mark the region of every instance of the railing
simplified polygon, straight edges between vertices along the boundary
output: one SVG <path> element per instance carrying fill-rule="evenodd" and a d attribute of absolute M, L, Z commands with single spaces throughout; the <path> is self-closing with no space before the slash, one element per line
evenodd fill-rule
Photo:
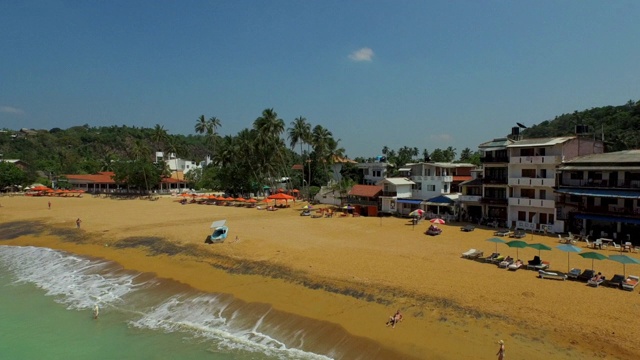
<path fill-rule="evenodd" d="M 483 163 L 508 163 L 509 161 L 509 157 L 481 157 L 480 160 Z"/>
<path fill-rule="evenodd" d="M 508 181 L 507 177 L 486 177 L 482 179 L 483 183 L 483 184 L 494 185 L 505 185 L 509 182 Z"/>
<path fill-rule="evenodd" d="M 357 199 L 353 198 L 348 198 L 347 200 L 349 204 L 353 205 L 368 206 L 379 206 L 378 201 L 362 200 Z"/>
<path fill-rule="evenodd" d="M 621 180 L 616 182 L 612 182 L 608 180 L 583 180 L 561 179 L 560 182 L 560 186 L 576 187 L 595 188 L 600 188 L 607 187 L 612 188 L 635 189 L 640 189 L 640 180 Z"/>
<path fill-rule="evenodd" d="M 498 198 L 486 197 L 482 197 L 481 199 L 481 203 L 489 204 L 502 205 L 507 205 L 508 203 L 508 199 L 506 198 Z"/>
<path fill-rule="evenodd" d="M 549 164 L 553 165 L 554 164 L 558 164 L 562 161 L 560 156 L 523 156 L 521 157 L 511 157 L 510 162 L 512 164 Z"/>
<path fill-rule="evenodd" d="M 395 192 L 389 191 L 383 191 L 382 196 L 389 197 L 393 197 L 397 196 L 397 192 L 393 191 Z"/>
<path fill-rule="evenodd" d="M 412 176 L 411 179 L 413 181 L 431 181 L 435 182 L 439 181 L 444 182 L 449 182 L 449 183 L 453 181 L 453 176 Z"/>
<path fill-rule="evenodd" d="M 555 186 L 555 178 L 534 178 L 520 177 L 518 178 L 510 177 L 508 181 L 509 186 L 522 186 L 545 187 L 551 187 Z"/>
<path fill-rule="evenodd" d="M 508 201 L 510 206 L 523 206 L 532 207 L 551 208 L 555 208 L 555 200 L 538 199 L 522 198 L 510 197 Z"/>
<path fill-rule="evenodd" d="M 622 216 L 636 218 L 640 218 L 640 208 L 631 208 L 619 207 L 611 206 L 613 207 L 605 206 L 578 206 L 577 213 L 585 213 L 606 215 L 613 216 Z"/>
<path fill-rule="evenodd" d="M 464 202 L 480 202 L 482 197 L 481 195 L 460 195 L 458 198 L 459 201 Z"/>

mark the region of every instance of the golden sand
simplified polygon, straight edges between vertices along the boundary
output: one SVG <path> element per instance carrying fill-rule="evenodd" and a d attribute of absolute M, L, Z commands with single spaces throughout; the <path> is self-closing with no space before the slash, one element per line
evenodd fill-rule
<path fill-rule="evenodd" d="M 638 289 L 632 292 L 608 288 L 592 288 L 578 282 L 538 279 L 535 272 L 526 270 L 508 271 L 489 264 L 460 258 L 460 254 L 470 248 L 482 249 L 488 256 L 497 246 L 485 240 L 493 236 L 493 230 L 477 228 L 474 232 L 460 232 L 460 224 L 442 224 L 443 234 L 434 238 L 423 234 L 429 223 L 424 221 L 414 227 L 407 219 L 354 217 L 313 218 L 298 216 L 303 203 L 272 212 L 243 208 L 189 204 L 181 205 L 168 196 L 157 201 L 94 198 L 0 197 L 0 223 L 23 221 L 46 224 L 52 235 L 11 237 L 0 244 L 43 246 L 113 260 L 129 269 L 153 273 L 182 282 L 204 291 L 229 293 L 244 301 L 268 303 L 280 311 L 338 324 L 353 335 L 373 340 L 409 357 L 425 359 L 469 359 L 493 357 L 498 348 L 497 340 L 504 339 L 509 358 L 548 359 L 625 359 L 640 358 L 640 322 L 635 320 L 640 312 Z M 222 244 L 204 245 L 211 221 L 226 218 L 230 231 L 228 239 Z M 568 254 L 555 249 L 540 254 L 555 270 L 567 271 Z M 595 268 L 608 277 L 622 272 L 622 264 L 606 260 L 596 261 Z M 383 324 L 397 308 L 404 312 L 404 321 L 393 330 Z M 539 242 L 556 247 L 558 238 L 527 234 L 526 242 Z M 591 261 L 570 253 L 570 267 L 591 268 Z M 539 253 L 537 249 L 519 249 L 519 257 L 526 261 Z M 498 243 L 498 252 L 515 256 L 517 251 Z M 627 274 L 640 274 L 640 266 L 628 265 Z M 81 230 L 74 229 L 76 218 L 82 218 Z M 606 255 L 615 254 L 613 250 L 600 250 Z"/>

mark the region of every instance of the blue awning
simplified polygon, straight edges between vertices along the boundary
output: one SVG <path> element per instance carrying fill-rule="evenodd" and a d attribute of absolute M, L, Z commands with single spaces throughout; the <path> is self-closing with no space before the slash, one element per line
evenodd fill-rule
<path fill-rule="evenodd" d="M 640 219 L 636 218 L 630 218 L 611 216 L 604 215 L 586 214 L 577 214 L 573 217 L 576 219 L 581 219 L 594 220 L 598 221 L 616 223 L 618 222 L 623 223 L 636 224 L 640 224 Z"/>
<path fill-rule="evenodd" d="M 440 196 L 435 197 L 428 200 L 424 203 L 426 205 L 451 206 L 455 201 L 448 197 L 444 195 L 440 195 Z"/>
<path fill-rule="evenodd" d="M 422 201 L 423 200 L 417 199 L 396 199 L 397 203 L 403 203 L 408 204 L 419 205 Z"/>
<path fill-rule="evenodd" d="M 566 194 L 582 196 L 603 197 L 619 198 L 640 199 L 640 191 L 629 190 L 605 189 L 583 188 L 561 188 L 556 190 L 557 193 L 562 193 Z"/>

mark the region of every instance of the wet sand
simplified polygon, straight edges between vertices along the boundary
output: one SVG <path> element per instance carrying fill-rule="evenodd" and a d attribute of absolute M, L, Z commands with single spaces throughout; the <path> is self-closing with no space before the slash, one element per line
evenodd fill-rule
<path fill-rule="evenodd" d="M 488 264 L 460 258 L 460 254 L 470 248 L 482 249 L 487 255 L 496 250 L 496 245 L 485 240 L 493 236 L 493 229 L 478 229 L 470 233 L 460 231 L 461 224 L 442 224 L 443 234 L 434 238 L 423 233 L 430 223 L 424 221 L 414 227 L 407 219 L 354 217 L 313 218 L 299 216 L 300 208 L 307 203 L 296 203 L 292 208 L 269 212 L 254 209 L 190 204 L 182 206 L 169 197 L 156 201 L 95 198 L 0 197 L 1 244 L 42 246 L 113 260 L 132 270 L 150 272 L 185 283 L 203 291 L 228 293 L 247 302 L 268 303 L 278 310 L 339 325 L 351 334 L 372 340 L 408 357 L 427 359 L 492 358 L 498 349 L 497 340 L 504 339 L 509 358 L 552 359 L 632 359 L 640 356 L 636 340 L 640 335 L 640 324 L 634 320 L 640 310 L 638 290 L 631 292 L 607 288 L 591 288 L 582 283 L 538 279 L 535 272 L 524 270 L 513 272 Z M 204 244 L 211 222 L 225 218 L 230 228 L 229 238 L 222 244 Z M 541 252 L 542 259 L 550 262 L 554 270 L 567 271 L 567 254 L 556 249 Z M 609 277 L 622 272 L 622 264 L 606 260 L 595 262 L 595 269 Z M 557 237 L 527 234 L 526 242 L 540 242 L 552 247 L 558 246 Z M 403 312 L 405 320 L 394 329 L 383 325 L 396 308 Z M 569 254 L 570 267 L 590 268 L 592 262 L 575 254 Z M 539 253 L 537 249 L 519 249 L 519 257 L 526 261 Z M 515 256 L 517 251 L 499 243 L 498 252 Z M 627 274 L 640 274 L 640 266 L 627 265 Z M 75 219 L 82 218 L 81 230 L 75 229 Z M 606 255 L 614 254 L 614 250 L 601 250 Z M 49 199 L 52 203 L 52 210 L 46 209 Z M 44 231 L 47 235 L 33 236 Z"/>

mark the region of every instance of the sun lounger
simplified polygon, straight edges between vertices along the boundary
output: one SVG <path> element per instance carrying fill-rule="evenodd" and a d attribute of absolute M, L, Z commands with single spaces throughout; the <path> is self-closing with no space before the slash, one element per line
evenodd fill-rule
<path fill-rule="evenodd" d="M 536 264 L 537 263 L 532 263 L 527 265 L 527 269 L 530 270 L 538 271 L 539 270 L 545 270 L 549 268 L 550 267 L 550 263 L 547 261 L 541 261 L 540 263 Z"/>
<path fill-rule="evenodd" d="M 623 284 L 622 282 L 622 289 L 630 291 L 634 290 L 638 283 L 640 279 L 638 276 L 636 276 L 630 275 L 630 277 L 629 275 Z"/>
<path fill-rule="evenodd" d="M 515 271 L 522 267 L 523 266 L 523 262 L 521 260 L 517 260 L 517 261 L 507 266 L 507 269 L 511 271 Z"/>
<path fill-rule="evenodd" d="M 606 282 L 606 278 L 603 276 L 599 277 L 601 278 L 594 277 L 588 280 L 587 283 L 588 286 L 597 287 L 598 287 L 604 283 Z"/>
<path fill-rule="evenodd" d="M 486 262 L 491 262 L 496 258 L 500 256 L 500 254 L 496 252 L 494 252 L 489 256 L 482 259 Z"/>
<path fill-rule="evenodd" d="M 581 273 L 581 269 L 576 268 L 572 268 L 567 274 L 568 279 L 573 280 L 577 280 L 578 277 Z"/>
<path fill-rule="evenodd" d="M 501 268 L 506 268 L 513 263 L 514 259 L 509 256 L 506 258 L 497 265 Z"/>
<path fill-rule="evenodd" d="M 594 270 L 588 269 L 586 270 L 584 270 L 576 279 L 576 280 L 584 282 L 587 282 L 594 277 L 595 277 L 596 273 Z"/>
<path fill-rule="evenodd" d="M 475 250 L 477 251 L 467 256 L 468 259 L 477 259 L 483 256 L 483 251 L 477 250 Z"/>
<path fill-rule="evenodd" d="M 627 280 L 626 279 L 624 275 L 616 274 L 609 280 L 607 280 L 602 284 L 609 287 L 616 287 L 621 288 L 623 283 Z"/>
<path fill-rule="evenodd" d="M 518 238 L 522 238 L 526 237 L 526 233 L 524 229 L 516 229 L 513 234 L 510 235 L 510 237 Z"/>
<path fill-rule="evenodd" d="M 470 232 L 474 230 L 475 228 L 475 226 L 471 225 L 466 225 L 462 227 L 461 226 L 461 231 L 468 232 Z"/>
<path fill-rule="evenodd" d="M 470 255 L 476 252 L 477 250 L 472 248 L 467 251 L 462 253 L 461 256 L 461 257 L 466 258 Z"/>
<path fill-rule="evenodd" d="M 498 264 L 504 260 L 506 256 L 500 255 L 495 258 L 489 261 L 494 264 Z"/>
<path fill-rule="evenodd" d="M 497 236 L 506 236 L 510 235 L 510 230 L 508 229 L 500 229 L 493 233 Z"/>
<path fill-rule="evenodd" d="M 539 277 L 542 279 L 548 278 L 549 279 L 566 280 L 568 276 L 564 273 L 558 271 L 538 270 Z"/>

